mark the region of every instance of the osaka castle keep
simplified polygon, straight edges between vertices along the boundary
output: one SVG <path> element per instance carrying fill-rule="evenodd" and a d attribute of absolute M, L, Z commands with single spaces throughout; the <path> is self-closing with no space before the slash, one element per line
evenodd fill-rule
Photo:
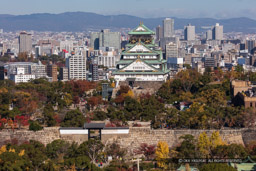
<path fill-rule="evenodd" d="M 145 88 L 151 88 L 156 85 L 158 87 L 167 80 L 169 74 L 169 70 L 167 68 L 167 61 L 163 59 L 162 51 L 154 42 L 153 34 L 155 36 L 155 32 L 146 27 L 142 22 L 139 26 L 128 33 L 130 37 L 129 43 L 126 45 L 126 49 L 122 51 L 120 60 L 117 64 L 117 68 L 115 72 L 113 72 L 114 77 L 118 85 L 127 84 L 131 86 L 139 86 Z"/>

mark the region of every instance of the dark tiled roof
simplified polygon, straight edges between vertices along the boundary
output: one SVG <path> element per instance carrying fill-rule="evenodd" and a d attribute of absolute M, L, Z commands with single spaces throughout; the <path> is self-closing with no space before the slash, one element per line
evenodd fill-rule
<path fill-rule="evenodd" d="M 104 129 L 105 125 L 105 123 L 85 123 L 84 125 L 84 129 Z"/>

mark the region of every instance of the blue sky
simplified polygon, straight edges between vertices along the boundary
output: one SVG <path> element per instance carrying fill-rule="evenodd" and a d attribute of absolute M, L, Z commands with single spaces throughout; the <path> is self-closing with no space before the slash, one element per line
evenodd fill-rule
<path fill-rule="evenodd" d="M 148 17 L 178 17 L 187 18 L 206 17 L 221 18 L 244 17 L 248 17 L 256 19 L 256 0 L 1 0 L 0 10 L 0 14 L 13 14 L 17 15 L 21 14 L 42 13 L 52 13 L 73 12 L 77 11 L 92 12 L 109 15 L 110 14 L 128 14 L 147 18 Z"/>

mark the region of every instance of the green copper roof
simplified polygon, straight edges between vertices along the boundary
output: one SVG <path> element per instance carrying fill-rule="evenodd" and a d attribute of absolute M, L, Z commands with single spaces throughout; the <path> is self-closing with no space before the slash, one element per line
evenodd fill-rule
<path fill-rule="evenodd" d="M 134 44 L 131 46 L 126 50 L 122 52 L 122 55 L 127 55 L 132 54 L 130 55 L 134 54 L 143 55 L 143 54 L 147 55 L 151 54 L 152 55 L 157 55 L 162 53 L 162 51 L 157 50 L 153 50 L 151 49 L 152 45 L 151 47 L 147 45 L 142 42 L 136 42 L 138 43 Z M 139 52 L 129 52 L 130 50 L 136 46 L 138 45 L 141 45 L 145 47 L 149 52 L 143 52 L 145 53 L 141 52 L 143 53 Z"/>
<path fill-rule="evenodd" d="M 144 58 L 144 62 L 150 64 L 162 64 L 166 63 L 166 60 L 158 61 L 160 60 L 145 60 Z M 121 60 L 116 64 L 129 64 L 133 62 L 135 60 L 123 60 L 125 59 Z"/>
<path fill-rule="evenodd" d="M 162 71 L 156 72 L 145 72 L 147 71 L 143 72 L 124 72 L 116 71 L 111 74 L 116 75 L 114 74 L 122 75 L 126 75 L 128 74 L 133 75 L 131 74 L 137 75 L 139 74 L 144 75 L 148 75 L 146 74 L 151 75 L 157 75 L 168 74 L 168 72 L 160 72 Z"/>
<path fill-rule="evenodd" d="M 130 35 L 154 35 L 155 33 L 155 32 L 146 27 L 143 23 L 140 23 L 140 25 L 131 31 L 127 33 Z"/>
<path fill-rule="evenodd" d="M 255 171 L 256 165 L 256 163 L 245 163 L 237 164 L 231 163 L 231 166 L 235 168 L 239 171 Z"/>

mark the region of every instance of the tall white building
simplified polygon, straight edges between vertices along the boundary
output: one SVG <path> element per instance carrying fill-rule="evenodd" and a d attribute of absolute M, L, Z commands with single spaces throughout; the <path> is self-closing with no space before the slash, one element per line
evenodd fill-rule
<path fill-rule="evenodd" d="M 86 51 L 84 50 L 77 50 L 71 53 L 71 54 L 66 61 L 66 67 L 68 67 L 69 75 L 69 80 L 86 80 L 86 73 L 87 75 L 86 66 L 86 59 L 87 61 Z"/>
<path fill-rule="evenodd" d="M 195 26 L 192 26 L 191 24 L 187 24 L 189 25 L 185 26 L 184 33 L 184 39 L 188 41 L 193 40 L 195 40 Z"/>
<path fill-rule="evenodd" d="M 167 19 L 163 20 L 163 36 L 164 38 L 173 37 L 175 35 L 174 24 L 174 19 L 169 18 L 165 18 Z"/>
<path fill-rule="evenodd" d="M 219 25 L 219 23 L 215 23 L 217 24 L 213 27 L 212 32 L 212 39 L 215 40 L 223 40 L 223 26 Z"/>
<path fill-rule="evenodd" d="M 212 40 L 212 30 L 207 30 L 206 33 L 206 40 Z"/>

